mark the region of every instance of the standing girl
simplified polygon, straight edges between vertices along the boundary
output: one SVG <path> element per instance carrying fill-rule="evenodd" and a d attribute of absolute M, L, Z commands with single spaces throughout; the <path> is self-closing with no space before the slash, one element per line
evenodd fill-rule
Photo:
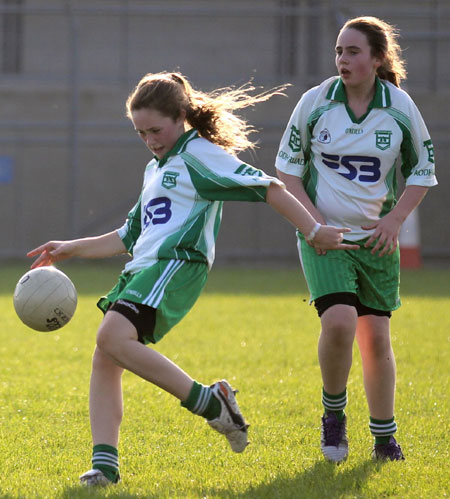
<path fill-rule="evenodd" d="M 433 146 L 421 115 L 412 100 L 399 86 L 405 72 L 396 33 L 392 26 L 375 17 L 361 17 L 347 21 L 338 35 L 335 51 L 338 76 L 330 78 L 304 94 L 294 110 L 282 139 L 276 163 L 279 177 L 319 222 L 340 227 L 344 225 L 353 229 L 345 238 L 361 247 L 359 252 L 326 252 L 313 247 L 299 234 L 299 249 L 302 266 L 321 324 L 318 352 L 323 384 L 322 397 L 323 408 L 321 448 L 326 459 L 336 462 L 346 460 L 348 453 L 346 426 L 347 382 L 352 362 L 352 346 L 356 336 L 362 358 L 364 383 L 370 414 L 369 427 L 375 441 L 372 454 L 375 459 L 404 460 L 401 449 L 393 436 L 398 428 L 394 418 L 394 400 L 396 367 L 390 339 L 390 313 L 399 307 L 399 258 L 398 237 L 402 223 L 423 198 L 429 187 L 435 185 Z M 397 203 L 396 161 L 401 161 L 401 170 L 407 185 Z"/>
<path fill-rule="evenodd" d="M 254 96 L 248 92 L 254 89 L 249 85 L 236 89 L 228 89 L 207 94 L 194 90 L 185 77 L 178 73 L 146 74 L 127 100 L 127 114 L 138 134 L 154 156 L 145 169 L 143 187 L 138 202 L 130 212 L 126 223 L 118 230 L 99 236 L 67 241 L 51 241 L 29 252 L 28 257 L 38 256 L 32 268 L 72 257 L 94 258 L 107 257 L 127 252 L 132 255 L 116 286 L 97 303 L 105 315 L 98 331 L 90 385 L 90 418 L 93 443 L 92 469 L 80 477 L 81 482 L 88 485 L 116 483 L 119 479 L 118 441 L 123 409 L 121 381 L 123 370 L 127 369 L 171 394 L 180 400 L 182 406 L 206 419 L 212 428 L 225 435 L 234 452 L 243 452 L 247 444 L 247 425 L 238 407 L 233 389 L 224 379 L 209 386 L 199 383 L 164 356 L 144 345 L 157 342 L 186 315 L 197 299 L 206 281 L 208 271 L 214 261 L 214 246 L 221 219 L 222 202 L 226 200 L 265 201 L 290 220 L 317 248 L 352 249 L 354 245 L 342 243 L 344 228 L 321 226 L 292 195 L 288 193 L 281 182 L 240 161 L 232 154 L 253 146 L 247 135 L 253 130 L 234 111 L 266 100 L 283 89 L 277 89 Z"/>

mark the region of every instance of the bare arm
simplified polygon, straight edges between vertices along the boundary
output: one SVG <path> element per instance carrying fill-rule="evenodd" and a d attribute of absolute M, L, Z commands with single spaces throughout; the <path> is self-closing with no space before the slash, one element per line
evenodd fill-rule
<path fill-rule="evenodd" d="M 28 257 L 40 256 L 32 263 L 31 268 L 35 268 L 41 266 L 51 265 L 55 262 L 73 257 L 88 258 L 103 258 L 113 256 L 124 253 L 127 251 L 116 230 L 115 231 L 99 236 L 66 241 L 50 241 L 34 249 L 27 253 Z"/>
<path fill-rule="evenodd" d="M 402 224 L 410 213 L 419 205 L 428 191 L 428 187 L 411 185 L 406 187 L 393 210 L 373 224 L 362 227 L 366 230 L 376 229 L 364 246 L 369 248 L 375 240 L 377 242 L 371 252 L 374 254 L 380 250 L 379 256 L 386 254 L 392 254 L 396 249 L 398 245 L 398 238 Z"/>
<path fill-rule="evenodd" d="M 266 200 L 268 204 L 300 230 L 306 237 L 312 232 L 315 227 L 317 222 L 305 207 L 289 192 L 278 184 L 272 183 L 268 188 Z M 343 234 L 351 229 L 343 228 L 339 228 L 323 225 L 322 224 L 312 240 L 314 247 L 322 249 L 358 249 L 359 245 L 342 244 Z"/>
<path fill-rule="evenodd" d="M 306 192 L 302 181 L 300 177 L 288 174 L 285 173 L 277 169 L 277 175 L 280 179 L 286 186 L 289 192 L 295 196 L 304 206 L 319 223 L 325 224 L 325 219 L 319 211 L 312 202 Z M 327 250 L 322 249 L 315 247 L 317 255 L 325 255 Z M 311 246 L 314 246 L 311 240 L 306 242 Z"/>

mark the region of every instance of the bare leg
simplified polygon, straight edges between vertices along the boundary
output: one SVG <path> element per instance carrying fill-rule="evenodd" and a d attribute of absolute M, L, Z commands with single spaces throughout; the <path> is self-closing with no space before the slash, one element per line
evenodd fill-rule
<path fill-rule="evenodd" d="M 123 413 L 122 389 L 121 380 L 124 368 L 129 370 L 167 391 L 182 401 L 186 400 L 194 381 L 186 373 L 164 356 L 138 342 L 136 329 L 128 319 L 118 313 L 111 311 L 106 314 L 98 332 L 96 349 L 94 353 L 90 389 L 90 418 L 93 444 L 108 444 L 114 447 L 118 447 L 120 425 Z"/>
<path fill-rule="evenodd" d="M 386 420 L 392 418 L 394 414 L 394 406 L 396 375 L 396 367 L 394 355 L 391 345 L 390 336 L 389 318 L 371 315 L 359 317 L 356 335 L 362 359 L 365 391 L 367 397 L 370 414 L 374 419 Z"/>
<path fill-rule="evenodd" d="M 322 329 L 318 346 L 319 362 L 321 370 L 324 389 L 328 394 L 338 394 L 343 392 L 347 385 L 348 376 L 352 363 L 352 350 L 357 322 L 357 314 L 355 308 L 351 306 L 338 304 L 331 307 L 324 312 L 321 318 Z"/>
<path fill-rule="evenodd" d="M 94 445 L 101 444 L 107 444 L 117 448 L 119 437 L 119 430 L 123 414 L 122 391 L 121 380 L 123 369 L 115 364 L 112 360 L 100 350 L 96 348 L 93 359 L 90 387 L 90 419 L 93 442 Z"/>
<path fill-rule="evenodd" d="M 193 385 L 193 379 L 174 363 L 161 354 L 145 346 L 137 341 L 137 333 L 135 328 L 129 320 L 117 312 L 108 311 L 98 331 L 97 342 L 98 348 L 108 356 L 117 364 L 170 393 L 182 401 L 186 400 Z"/>

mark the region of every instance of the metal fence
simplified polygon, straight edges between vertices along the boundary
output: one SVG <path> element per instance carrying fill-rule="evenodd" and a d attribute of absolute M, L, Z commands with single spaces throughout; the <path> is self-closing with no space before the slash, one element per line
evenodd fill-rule
<path fill-rule="evenodd" d="M 339 28 L 347 18 L 359 15 L 375 15 L 395 24 L 401 29 L 401 43 L 409 67 L 408 90 L 424 104 L 427 122 L 435 142 L 438 160 L 442 150 L 446 155 L 449 128 L 444 101 L 450 87 L 450 6 L 448 0 L 410 1 L 391 1 L 309 0 L 192 0 L 145 1 L 141 0 L 0 0 L 0 203 L 3 228 L 11 224 L 11 236 L 0 241 L 0 256 L 22 255 L 24 249 L 48 236 L 74 237 L 112 225 L 132 201 L 135 190 L 125 191 L 123 185 L 110 186 L 113 193 L 120 193 L 121 201 L 108 208 L 104 202 L 89 208 L 88 196 L 102 198 L 109 187 L 104 175 L 102 187 L 92 188 L 93 178 L 85 171 L 95 165 L 99 154 L 111 162 L 106 149 L 112 148 L 109 154 L 115 156 L 119 145 L 124 156 L 133 154 L 144 161 L 143 153 L 134 153 L 137 140 L 131 136 L 122 109 L 123 98 L 147 68 L 180 69 L 195 80 L 196 85 L 205 89 L 243 82 L 252 76 L 256 83 L 266 86 L 291 81 L 297 89 L 303 90 L 334 73 L 333 46 Z M 255 115 L 257 124 L 262 130 L 261 166 L 270 172 L 277 144 L 292 106 L 292 102 L 279 104 L 268 113 Z M 56 163 L 59 156 L 63 171 L 63 196 L 43 205 L 41 211 L 52 227 L 43 220 L 28 221 L 28 204 L 32 207 L 48 197 L 52 179 L 38 192 L 33 192 L 37 179 L 27 186 L 27 178 L 39 178 L 37 171 L 30 172 L 30 161 L 50 179 L 62 175 Z M 428 238 L 424 250 L 431 255 L 450 255 L 448 230 L 429 238 L 426 223 L 422 231 Z M 238 254 L 276 252 L 277 248 L 257 249 L 263 236 L 255 236 L 252 243 L 241 242 Z M 439 220 L 442 201 L 429 205 L 425 214 Z M 230 254 L 237 250 L 231 241 L 227 247 Z M 56 165 L 45 169 L 53 157 Z M 140 183 L 140 175 L 135 175 L 134 184 Z"/>

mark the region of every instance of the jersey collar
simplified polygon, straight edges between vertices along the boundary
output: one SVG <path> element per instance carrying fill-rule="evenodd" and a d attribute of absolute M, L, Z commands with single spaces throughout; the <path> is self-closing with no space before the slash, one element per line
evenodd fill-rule
<path fill-rule="evenodd" d="M 376 77 L 375 86 L 376 84 L 375 94 L 368 108 L 382 108 L 391 106 L 391 98 L 389 89 L 385 82 Z M 332 84 L 327 94 L 326 98 L 330 100 L 341 102 L 347 104 L 348 102 L 345 90 L 345 86 L 340 77 L 338 77 Z"/>
<path fill-rule="evenodd" d="M 155 158 L 158 162 L 158 168 L 163 167 L 168 160 L 171 156 L 175 156 L 180 153 L 183 152 L 187 145 L 187 143 L 194 139 L 199 137 L 198 131 L 194 129 L 190 129 L 190 130 L 181 135 L 171 150 L 166 153 L 162 159 L 158 160 L 155 155 Z"/>

